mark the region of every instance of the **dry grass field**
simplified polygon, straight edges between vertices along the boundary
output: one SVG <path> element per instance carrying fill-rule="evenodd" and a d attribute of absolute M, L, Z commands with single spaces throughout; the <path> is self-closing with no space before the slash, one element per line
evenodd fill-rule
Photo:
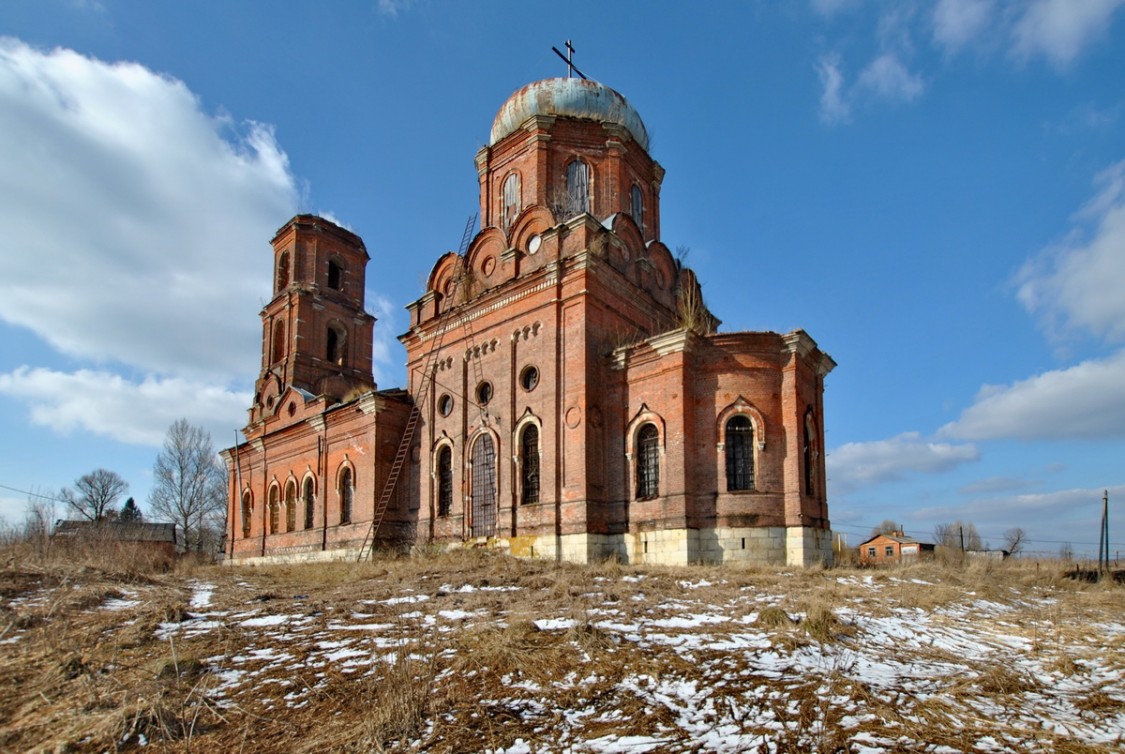
<path fill-rule="evenodd" d="M 0 751 L 338 752 L 1112 752 L 1125 745 L 1125 587 L 1070 581 L 1056 565 L 1004 564 L 969 569 L 929 564 L 889 570 L 594 566 L 557 565 L 474 550 L 376 558 L 375 562 L 258 569 L 183 565 L 159 575 L 119 558 L 35 558 L 12 548 L 0 573 Z"/>

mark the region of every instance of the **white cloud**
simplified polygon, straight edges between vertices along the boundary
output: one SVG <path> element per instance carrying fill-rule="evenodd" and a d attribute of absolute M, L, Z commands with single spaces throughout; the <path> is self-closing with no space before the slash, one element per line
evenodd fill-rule
<path fill-rule="evenodd" d="M 392 18 L 397 18 L 400 13 L 409 10 L 415 0 L 377 0 L 376 7 L 380 14 Z"/>
<path fill-rule="evenodd" d="M 874 59 L 860 74 L 857 85 L 884 99 L 895 101 L 911 101 L 922 95 L 925 85 L 921 77 L 910 72 L 894 52 L 886 52 Z"/>
<path fill-rule="evenodd" d="M 365 295 L 367 312 L 376 318 L 372 345 L 373 377 L 380 388 L 388 388 L 394 379 L 394 384 L 400 384 L 405 377 L 401 363 L 402 352 L 395 335 L 398 330 L 396 319 L 398 309 L 391 300 L 380 294 L 368 290 Z"/>
<path fill-rule="evenodd" d="M 1051 439 L 1099 439 L 1125 436 L 1125 350 L 1107 359 L 1086 361 L 1068 368 L 1050 371 L 1006 386 L 983 386 L 973 404 L 963 412 L 958 420 L 942 427 L 939 435 L 969 440 L 1006 439 L 1034 440 Z"/>
<path fill-rule="evenodd" d="M 245 411 L 251 400 L 250 395 L 180 378 L 145 378 L 139 385 L 109 372 L 82 370 L 72 374 L 40 368 L 21 367 L 11 373 L 0 375 L 0 392 L 27 401 L 31 407 L 31 422 L 65 434 L 80 430 L 126 443 L 159 447 L 167 430 L 176 419 L 183 417 L 210 432 L 217 447 L 226 447 L 234 442 L 233 430 L 245 424 Z"/>
<path fill-rule="evenodd" d="M 982 528 L 982 532 L 999 533 L 999 526 L 1028 526 L 1032 523 L 1038 524 L 1034 537 L 1055 541 L 1074 536 L 1070 531 L 1063 532 L 1063 527 L 1071 527 L 1080 522 L 1096 522 L 1100 520 L 1102 497 L 1106 488 L 1074 488 L 1047 492 L 1005 495 L 952 506 L 938 506 L 916 510 L 917 518 L 937 521 L 960 519 L 995 528 Z M 1119 498 L 1125 491 L 1125 486 L 1108 487 L 1111 501 Z M 1079 532 L 1082 541 L 1096 538 L 1096 530 L 1086 527 Z M 998 547 L 1001 542 L 992 542 Z"/>
<path fill-rule="evenodd" d="M 260 334 L 255 313 L 269 287 L 269 237 L 296 209 L 297 193 L 286 157 L 267 126 L 208 115 L 185 84 L 132 63 L 107 64 L 64 49 L 42 52 L 14 39 L 0 39 L 0 194 L 0 221 L 5 229 L 0 257 L 0 319 L 29 329 L 63 353 L 102 364 L 126 364 L 150 372 L 231 378 L 256 372 Z"/>
<path fill-rule="evenodd" d="M 823 122 L 830 124 L 845 122 L 849 119 L 849 107 L 843 92 L 844 77 L 840 67 L 840 60 L 838 55 L 823 55 L 817 63 L 817 71 L 822 87 L 822 92 L 820 100 L 820 117 Z"/>
<path fill-rule="evenodd" d="M 951 52 L 957 52 L 983 32 L 990 21 L 995 7 L 995 0 L 938 0 L 933 10 L 933 34 L 935 41 Z"/>
<path fill-rule="evenodd" d="M 1102 172 L 1095 180 L 1101 191 L 1075 216 L 1075 225 L 1063 242 L 1045 250 L 1024 266 L 1018 277 L 1018 297 L 1029 312 L 1040 317 L 1049 334 L 1055 337 L 1065 332 L 1084 331 L 1113 342 L 1125 341 L 1125 197 L 1125 160 Z"/>
<path fill-rule="evenodd" d="M 960 445 L 925 440 L 916 432 L 909 432 L 884 440 L 865 442 L 847 443 L 830 452 L 827 459 L 832 494 L 845 494 L 861 488 L 899 479 L 914 473 L 939 473 L 948 471 L 964 463 L 975 461 L 980 457 L 977 449 L 972 444 Z"/>
<path fill-rule="evenodd" d="M 1044 56 L 1058 67 L 1066 67 L 1096 38 L 1105 34 L 1117 9 L 1125 4 L 1125 0 L 1033 0 L 1016 20 L 1012 29 L 1013 52 L 1018 58 L 1025 59 L 1038 55 Z"/>

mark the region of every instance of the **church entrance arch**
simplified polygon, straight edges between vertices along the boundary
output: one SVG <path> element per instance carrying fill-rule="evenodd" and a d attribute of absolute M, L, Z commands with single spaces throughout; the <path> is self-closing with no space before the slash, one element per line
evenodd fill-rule
<path fill-rule="evenodd" d="M 496 458 L 495 445 L 491 436 L 483 433 L 474 444 L 471 458 L 472 476 L 471 500 L 472 504 L 470 525 L 472 537 L 492 537 L 496 535 L 497 504 L 496 471 Z"/>

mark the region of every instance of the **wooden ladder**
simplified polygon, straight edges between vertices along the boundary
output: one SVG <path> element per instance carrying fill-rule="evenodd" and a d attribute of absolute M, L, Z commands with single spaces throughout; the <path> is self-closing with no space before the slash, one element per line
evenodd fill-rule
<path fill-rule="evenodd" d="M 382 523 L 396 488 L 397 483 L 410 452 L 423 407 L 427 399 L 436 360 L 446 333 L 457 318 L 448 316 L 439 328 L 434 343 L 428 352 L 421 378 L 421 386 L 412 406 L 390 471 L 386 479 L 374 510 L 371 525 L 366 534 L 357 557 L 357 563 L 372 555 L 377 532 Z M 475 213 L 467 220 L 458 253 L 459 260 L 448 296 L 449 305 L 451 310 L 467 263 L 465 255 L 478 217 Z"/>

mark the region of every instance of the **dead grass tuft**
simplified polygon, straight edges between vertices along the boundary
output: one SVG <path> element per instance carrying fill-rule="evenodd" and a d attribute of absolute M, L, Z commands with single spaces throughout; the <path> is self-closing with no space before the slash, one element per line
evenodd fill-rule
<path fill-rule="evenodd" d="M 754 623 L 760 627 L 769 628 L 789 627 L 795 622 L 784 609 L 776 606 L 767 606 L 760 611 Z"/>

